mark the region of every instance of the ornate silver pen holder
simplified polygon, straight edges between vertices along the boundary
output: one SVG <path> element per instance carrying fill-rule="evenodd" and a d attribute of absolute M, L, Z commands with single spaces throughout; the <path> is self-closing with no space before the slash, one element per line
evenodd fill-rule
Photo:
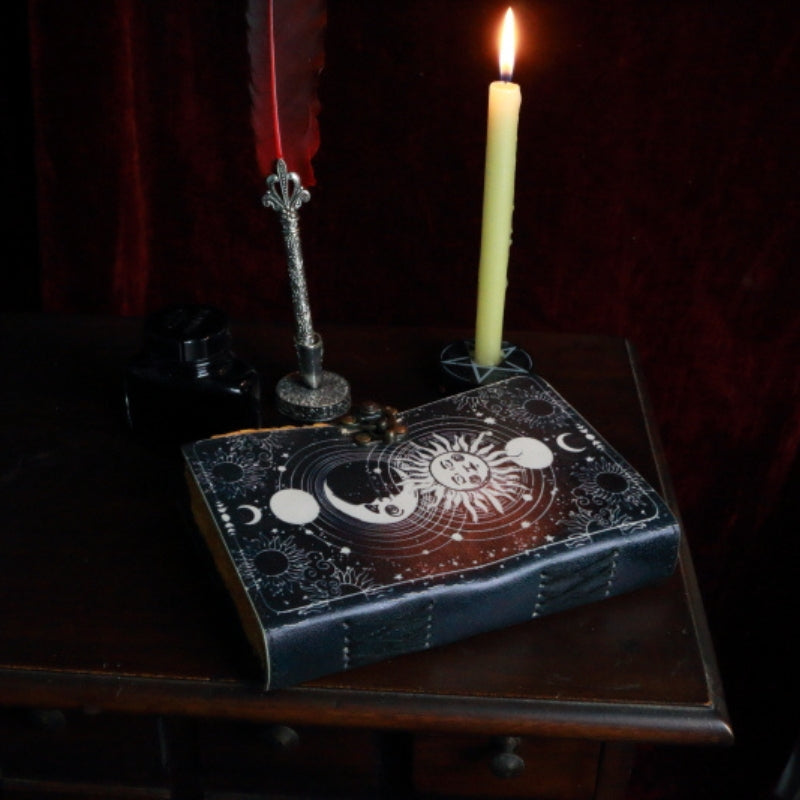
<path fill-rule="evenodd" d="M 267 177 L 267 190 L 262 199 L 263 205 L 278 212 L 287 258 L 295 327 L 295 345 L 298 361 L 298 370 L 282 378 L 276 386 L 277 403 L 279 412 L 299 422 L 319 422 L 331 420 L 344 414 L 350 407 L 350 386 L 342 376 L 323 370 L 323 342 L 319 334 L 314 331 L 307 289 L 299 228 L 299 208 L 311 198 L 297 174 L 288 172 L 285 161 L 277 159 L 275 173 Z"/>
<path fill-rule="evenodd" d="M 474 339 L 466 339 L 453 342 L 443 348 L 439 357 L 440 374 L 446 392 L 458 392 L 486 385 L 515 376 L 533 374 L 534 369 L 532 357 L 522 348 L 505 341 L 501 343 L 502 359 L 499 364 L 492 366 L 479 365 L 473 360 L 474 348 Z"/>

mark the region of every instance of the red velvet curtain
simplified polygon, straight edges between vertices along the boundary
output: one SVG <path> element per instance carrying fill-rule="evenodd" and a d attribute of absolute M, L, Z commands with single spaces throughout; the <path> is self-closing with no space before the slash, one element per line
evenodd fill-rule
<path fill-rule="evenodd" d="M 530 0 L 516 4 L 522 39 L 516 75 L 523 92 L 507 327 L 592 332 L 628 336 L 640 350 L 708 603 L 723 638 L 736 632 L 730 601 L 785 570 L 791 548 L 779 502 L 797 489 L 791 478 L 800 440 L 798 278 L 798 11 L 792 2 Z M 250 126 L 244 2 L 240 0 L 87 0 L 79 4 L 30 0 L 44 307 L 52 311 L 141 314 L 171 301 L 208 301 L 238 317 L 288 321 L 288 292 L 277 220 L 260 206 L 262 182 L 255 165 Z M 506 2 L 330 0 L 326 65 L 320 90 L 322 146 L 315 162 L 317 185 L 301 216 L 311 299 L 317 325 L 350 322 L 471 326 L 473 322 L 487 85 L 496 75 L 494 34 Z M 764 603 L 783 600 L 779 588 L 766 593 Z"/>

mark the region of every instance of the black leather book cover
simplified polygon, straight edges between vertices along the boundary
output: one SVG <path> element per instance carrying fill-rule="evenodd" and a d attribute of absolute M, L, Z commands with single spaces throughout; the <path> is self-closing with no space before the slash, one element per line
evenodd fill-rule
<path fill-rule="evenodd" d="M 537 377 L 518 377 L 442 399 L 400 414 L 409 434 L 399 442 L 357 445 L 350 431 L 336 424 L 237 433 L 184 446 L 195 516 L 236 601 L 245 628 L 264 665 L 266 688 L 279 688 L 407 652 L 417 651 L 631 590 L 668 576 L 676 566 L 679 524 L 660 497 L 554 389 Z"/>

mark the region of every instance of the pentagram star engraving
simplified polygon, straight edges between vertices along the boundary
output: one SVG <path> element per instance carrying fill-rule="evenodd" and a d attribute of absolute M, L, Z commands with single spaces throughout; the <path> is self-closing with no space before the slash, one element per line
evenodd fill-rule
<path fill-rule="evenodd" d="M 470 356 L 468 351 L 460 355 L 455 355 L 448 357 L 443 355 L 441 363 L 446 368 L 451 368 L 453 372 L 458 373 L 466 372 L 471 375 L 477 385 L 518 375 L 525 375 L 529 373 L 530 367 L 522 363 L 516 363 L 511 357 L 516 353 L 525 353 L 514 345 L 504 344 L 501 349 L 502 357 L 499 364 L 484 366 L 476 364 Z M 521 361 L 527 361 L 527 354 L 525 356 Z"/>

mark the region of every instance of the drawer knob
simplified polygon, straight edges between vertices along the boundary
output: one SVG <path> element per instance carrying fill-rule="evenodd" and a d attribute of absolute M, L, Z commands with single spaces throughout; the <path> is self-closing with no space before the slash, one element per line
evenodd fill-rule
<path fill-rule="evenodd" d="M 63 711 L 59 709 L 32 709 L 29 713 L 29 718 L 36 729 L 50 733 L 56 733 L 65 729 L 67 724 L 67 718 Z"/>
<path fill-rule="evenodd" d="M 273 750 L 277 751 L 288 752 L 296 749 L 300 741 L 300 737 L 296 730 L 286 725 L 277 724 L 265 727 L 262 732 L 262 737 Z"/>
<path fill-rule="evenodd" d="M 515 777 L 521 774 L 525 768 L 525 761 L 517 752 L 521 741 L 519 737 L 498 737 L 494 742 L 495 753 L 490 760 L 490 766 L 494 775 L 500 778 L 506 779 Z"/>

